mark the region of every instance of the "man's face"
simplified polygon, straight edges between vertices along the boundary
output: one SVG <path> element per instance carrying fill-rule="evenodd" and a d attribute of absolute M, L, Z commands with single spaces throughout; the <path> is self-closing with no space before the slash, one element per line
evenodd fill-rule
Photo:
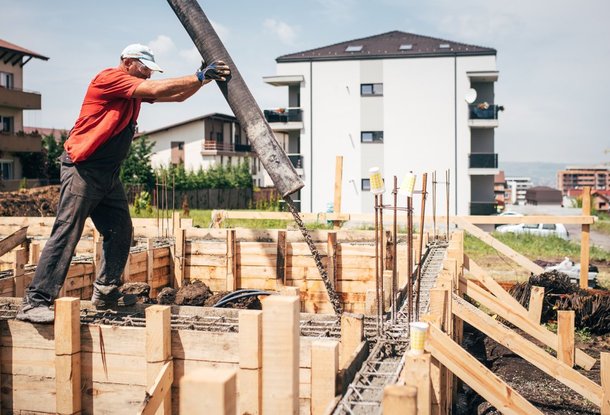
<path fill-rule="evenodd" d="M 150 69 L 139 60 L 137 59 L 132 59 L 130 64 L 128 67 L 128 71 L 130 75 L 143 79 L 149 79 L 152 74 L 152 70 Z"/>

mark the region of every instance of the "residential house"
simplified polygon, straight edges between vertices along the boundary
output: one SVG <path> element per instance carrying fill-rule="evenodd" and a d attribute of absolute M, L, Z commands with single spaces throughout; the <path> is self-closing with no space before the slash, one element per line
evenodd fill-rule
<path fill-rule="evenodd" d="M 234 116 L 217 113 L 212 113 L 150 131 L 138 133 L 136 137 L 147 136 L 154 145 L 151 163 L 153 168 L 167 167 L 171 165 L 183 164 L 186 170 L 195 171 L 221 165 L 225 166 L 236 165 L 245 160 L 249 160 L 254 186 L 262 186 L 264 179 L 264 175 L 262 166 L 252 150 L 245 132 Z"/>
<path fill-rule="evenodd" d="M 592 190 L 591 192 L 592 208 L 599 212 L 605 212 L 610 213 L 610 190 Z M 570 198 L 578 198 L 582 197 L 583 189 L 571 189 L 567 191 L 566 196 Z"/>
<path fill-rule="evenodd" d="M 589 186 L 593 190 L 610 190 L 610 167 L 606 165 L 597 165 L 595 166 L 569 166 L 564 170 L 558 171 L 557 176 L 557 186 L 565 195 L 571 190 L 581 189 L 585 186 Z"/>
<path fill-rule="evenodd" d="M 24 90 L 24 66 L 33 58 L 47 61 L 49 58 L 19 46 L 0 39 L 0 177 L 3 182 L 3 190 L 12 190 L 22 177 L 22 168 L 19 157 L 20 153 L 41 151 L 41 136 L 37 134 L 24 134 L 23 119 L 24 111 L 41 109 L 41 93 Z"/>
<path fill-rule="evenodd" d="M 374 195 L 369 191 L 369 168 L 380 167 L 388 189 L 395 175 L 399 182 L 411 170 L 419 176 L 416 188 L 421 188 L 422 173 L 428 172 L 428 191 L 431 191 L 431 172 L 436 171 L 438 177 L 444 177 L 445 170 L 450 169 L 451 211 L 458 214 L 495 214 L 494 175 L 499 172 L 493 132 L 498 125 L 498 111 L 504 109 L 495 104 L 495 83 L 498 78 L 495 49 L 397 31 L 376 35 L 277 57 L 277 75 L 263 77 L 266 83 L 279 87 L 287 87 L 287 102 L 279 109 L 268 109 L 265 114 L 279 141 L 302 169 L 305 186 L 295 197 L 300 200 L 302 211 L 325 211 L 333 199 L 336 156 L 343 156 L 342 212 L 372 212 Z M 445 192 L 438 190 L 438 206 L 445 206 Z"/>

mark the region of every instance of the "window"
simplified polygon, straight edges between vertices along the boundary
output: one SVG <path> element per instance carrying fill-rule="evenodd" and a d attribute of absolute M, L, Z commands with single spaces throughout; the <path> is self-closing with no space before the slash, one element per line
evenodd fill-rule
<path fill-rule="evenodd" d="M 0 132 L 10 133 L 14 132 L 14 117 L 6 117 L 0 116 Z"/>
<path fill-rule="evenodd" d="M 554 224 L 543 224 L 542 227 L 542 229 L 547 230 L 556 230 L 556 225 Z"/>
<path fill-rule="evenodd" d="M 0 70 L 0 87 L 3 87 L 11 89 L 14 88 L 13 81 L 13 75 L 12 73 L 2 72 Z"/>
<path fill-rule="evenodd" d="M 383 131 L 365 131 L 361 132 L 361 142 L 364 143 L 383 143 Z"/>
<path fill-rule="evenodd" d="M 539 224 L 524 224 L 524 229 L 538 229 Z"/>
<path fill-rule="evenodd" d="M 412 50 L 413 46 L 412 44 L 402 44 L 399 46 L 399 50 L 401 51 L 408 50 Z"/>
<path fill-rule="evenodd" d="M 363 46 L 361 45 L 349 45 L 351 46 L 347 46 L 345 50 L 347 52 L 358 52 L 362 51 Z"/>
<path fill-rule="evenodd" d="M 370 191 L 370 179 L 366 178 L 367 179 L 361 179 L 361 190 L 364 191 Z"/>
<path fill-rule="evenodd" d="M 184 163 L 185 156 L 184 149 L 184 142 L 178 142 L 172 141 L 170 144 L 171 152 L 171 156 L 170 154 L 171 160 L 171 164 L 176 165 L 178 165 Z"/>
<path fill-rule="evenodd" d="M 361 84 L 361 96 L 370 96 L 372 95 L 379 96 L 383 95 L 383 84 L 381 83 L 376 83 L 374 84 Z"/>
<path fill-rule="evenodd" d="M 0 160 L 0 178 L 7 180 L 13 179 L 13 161 L 11 160 Z"/>

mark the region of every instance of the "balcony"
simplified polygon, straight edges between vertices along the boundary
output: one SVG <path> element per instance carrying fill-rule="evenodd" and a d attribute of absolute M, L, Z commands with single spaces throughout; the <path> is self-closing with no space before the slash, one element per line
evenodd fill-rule
<path fill-rule="evenodd" d="M 469 168 L 479 168 L 494 169 L 498 168 L 498 153 L 470 153 L 469 156 Z"/>
<path fill-rule="evenodd" d="M 238 153 L 250 153 L 252 150 L 250 145 L 242 144 L 220 143 L 213 140 L 204 140 L 202 146 L 202 155 L 214 155 L 223 153 L 223 154 L 227 153 L 231 154 Z"/>
<path fill-rule="evenodd" d="M 302 176 L 304 174 L 303 165 L 303 156 L 300 154 L 287 154 L 288 157 L 291 162 L 297 173 L 298 174 Z"/>
<path fill-rule="evenodd" d="M 0 107 L 6 107 L 24 110 L 30 109 L 35 110 L 41 109 L 41 95 L 36 92 L 30 92 L 14 88 L 0 87 Z"/>
<path fill-rule="evenodd" d="M 274 131 L 282 131 L 284 132 L 303 129 L 302 112 L 302 108 L 282 108 L 274 110 L 264 110 L 264 115 L 266 120 Z"/>
<path fill-rule="evenodd" d="M 473 128 L 494 128 L 498 126 L 498 116 L 499 112 L 504 110 L 503 106 L 493 104 L 483 105 L 485 103 L 469 104 L 469 126 Z"/>
<path fill-rule="evenodd" d="M 474 201 L 470 203 L 470 215 L 492 215 L 497 214 L 497 202 L 480 202 Z"/>
<path fill-rule="evenodd" d="M 22 152 L 40 152 L 42 149 L 42 137 L 39 135 L 27 135 L 2 132 L 0 134 L 0 151 L 17 153 Z"/>

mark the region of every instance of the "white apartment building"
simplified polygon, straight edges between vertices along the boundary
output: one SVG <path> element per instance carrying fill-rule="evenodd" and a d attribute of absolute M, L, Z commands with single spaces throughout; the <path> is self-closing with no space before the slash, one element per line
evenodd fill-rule
<path fill-rule="evenodd" d="M 217 113 L 212 113 L 154 130 L 138 133 L 136 137 L 147 136 L 154 145 L 150 163 L 154 169 L 171 165 L 183 164 L 187 171 L 196 171 L 220 165 L 236 165 L 249 158 L 254 186 L 263 186 L 264 175 L 260 162 L 253 152 L 244 130 L 239 124 L 234 116 Z"/>
<path fill-rule="evenodd" d="M 528 189 L 534 186 L 530 177 L 506 177 L 507 191 L 506 200 L 515 205 L 526 205 L 526 197 L 527 189 Z"/>
<path fill-rule="evenodd" d="M 494 85 L 498 78 L 495 49 L 470 45 L 397 31 L 387 33 L 277 57 L 277 75 L 262 78 L 267 84 L 288 88 L 288 101 L 283 108 L 265 111 L 265 115 L 280 142 L 302 170 L 305 186 L 295 198 L 301 201 L 301 211 L 323 212 L 333 200 L 335 161 L 337 155 L 343 156 L 342 212 L 372 212 L 373 196 L 368 189 L 369 168 L 381 167 L 386 185 L 386 200 L 390 199 L 390 188 L 395 174 L 400 184 L 404 175 L 411 170 L 419 176 L 416 188 L 421 188 L 421 174 L 428 172 L 428 191 L 431 191 L 431 172 L 436 171 L 438 180 L 444 179 L 447 168 L 451 171 L 451 212 L 458 214 L 491 214 L 496 212 L 494 196 L 494 175 L 499 173 L 497 155 L 494 149 L 494 130 L 498 125 L 497 115 L 499 108 L 495 104 Z M 437 195 L 439 210 L 445 206 L 445 185 L 439 184 Z M 484 115 L 474 107 L 483 102 L 490 104 Z"/>

